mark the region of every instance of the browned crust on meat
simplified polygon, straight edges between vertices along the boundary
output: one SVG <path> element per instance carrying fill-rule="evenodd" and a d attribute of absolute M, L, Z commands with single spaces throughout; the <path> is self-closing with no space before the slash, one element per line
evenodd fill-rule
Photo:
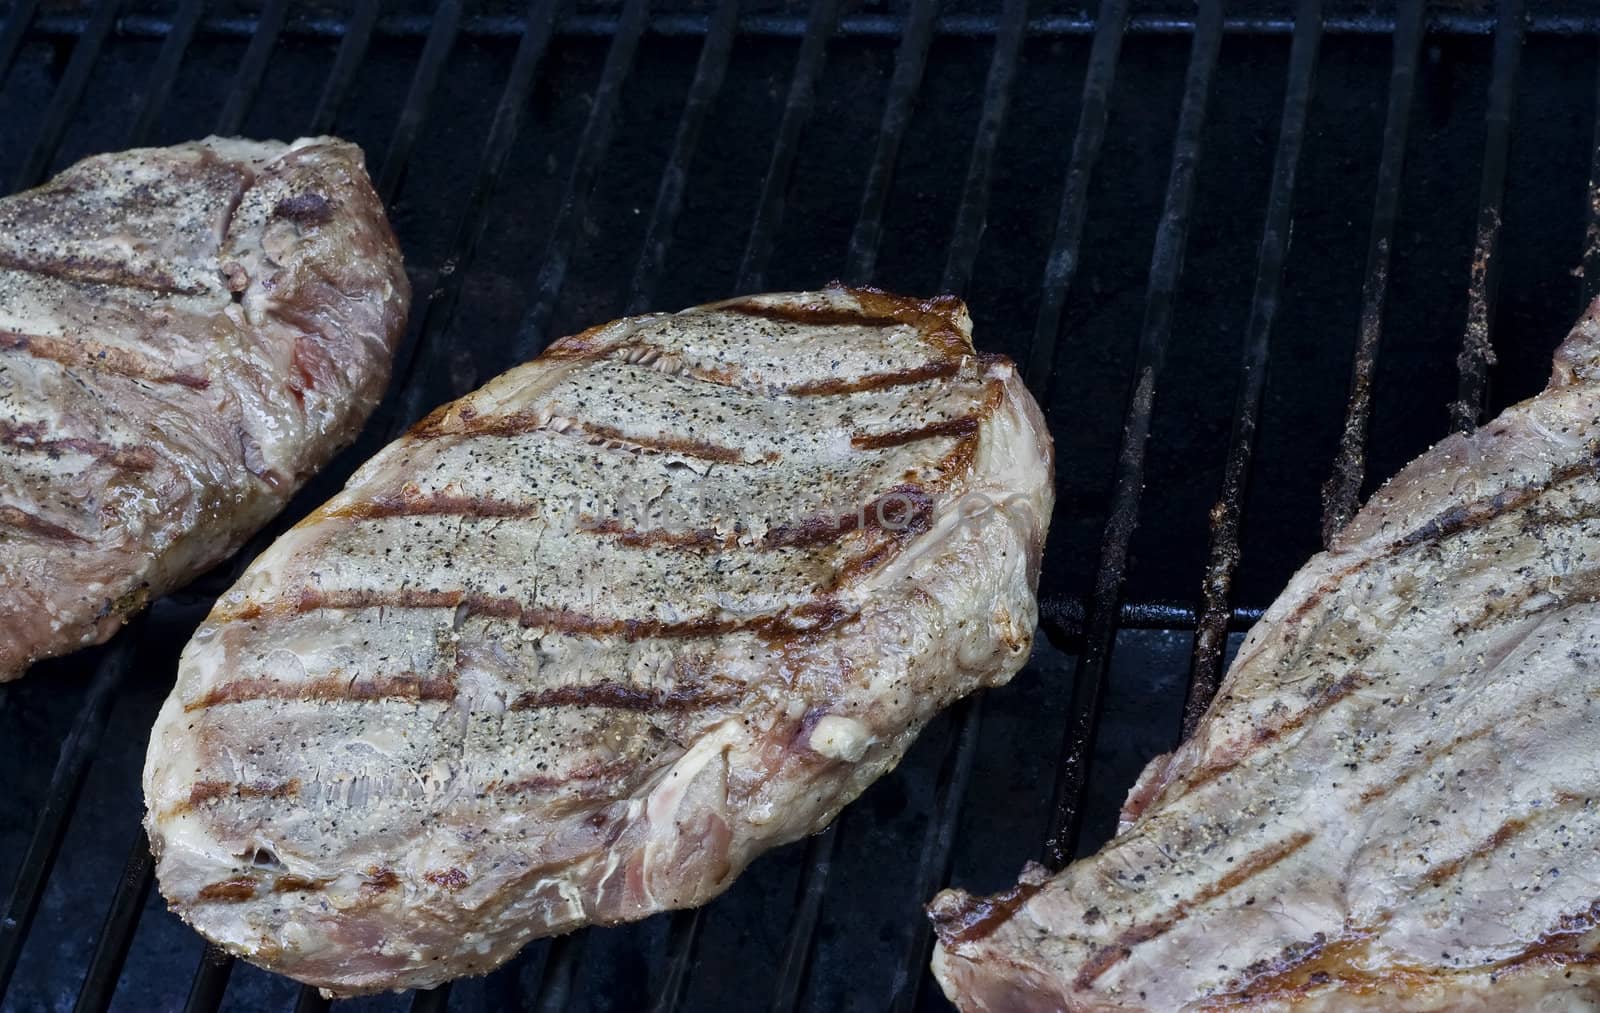
<path fill-rule="evenodd" d="M 0 504 L 0 526 L 8 527 L 41 537 L 60 541 L 84 544 L 88 540 L 67 528 L 60 526 L 14 506 Z"/>
<path fill-rule="evenodd" d="M 0 351 L 20 352 L 35 358 L 53 361 L 67 368 L 85 368 L 150 383 L 178 385 L 194 390 L 204 390 L 210 386 L 209 378 L 193 374 L 169 371 L 163 364 L 134 351 L 109 345 L 81 336 L 72 340 L 0 330 Z"/>

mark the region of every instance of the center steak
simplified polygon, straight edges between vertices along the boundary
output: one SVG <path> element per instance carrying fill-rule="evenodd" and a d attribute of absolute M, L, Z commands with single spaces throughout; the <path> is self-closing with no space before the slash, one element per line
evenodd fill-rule
<path fill-rule="evenodd" d="M 0 200 L 0 681 L 15 678 L 36 660 L 106 640 L 148 600 L 182 584 L 229 555 L 279 510 L 298 487 L 355 436 L 387 385 L 392 349 L 404 325 L 409 290 L 396 244 L 355 146 L 328 137 L 286 144 L 213 138 L 172 148 L 136 150 L 87 158 L 37 189 Z"/>
<path fill-rule="evenodd" d="M 1052 499 L 1050 437 L 1010 361 L 973 354 L 965 306 L 949 297 L 922 302 L 837 286 L 819 293 L 762 296 L 616 322 L 557 342 L 544 356 L 441 408 L 363 467 L 342 493 L 277 542 L 221 601 L 185 651 L 176 687 L 157 721 L 145 773 L 149 829 L 162 890 L 178 914 L 229 951 L 339 995 L 430 985 L 499 966 L 532 938 L 699 904 L 721 893 L 758 853 L 817 831 L 896 761 L 935 711 L 979 687 L 1004 683 L 1028 657 L 1036 619 L 1034 588 Z"/>
<path fill-rule="evenodd" d="M 1600 365 L 1600 308 L 1597 302 L 1558 350 L 1550 386 L 1470 435 L 1452 435 L 1405 468 L 1299 574 L 1251 631 L 1200 727 L 1176 753 L 1153 761 L 1125 807 L 1122 832 L 1101 851 L 1051 878 L 1034 866 L 1012 892 L 986 901 L 948 890 L 930 906 L 941 938 L 933 967 L 947 994 L 967 1011 L 1256 1010 L 1591 1010 L 1600 1008 Z"/>

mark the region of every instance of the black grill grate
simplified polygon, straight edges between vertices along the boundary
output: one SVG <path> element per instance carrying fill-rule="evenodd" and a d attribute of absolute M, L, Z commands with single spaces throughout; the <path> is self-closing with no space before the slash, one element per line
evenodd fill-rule
<path fill-rule="evenodd" d="M 490 1 L 205 4 L 202 0 L 14 0 L 0 28 L 0 177 L 23 188 L 85 153 L 206 133 L 344 133 L 364 145 L 408 255 L 417 297 L 392 392 L 359 442 L 232 562 L 156 607 L 113 642 L 0 689 L 0 759 L 17 781 L 0 822 L 0 879 L 11 891 L 0 927 L 0 992 L 6 1009 L 323 1009 L 320 997 L 204 947 L 161 907 L 137 814 L 142 745 L 187 633 L 251 557 L 421 413 L 541 349 L 555 335 L 624 313 L 839 278 L 968 297 L 983 346 L 1012 354 L 1047 411 L 1057 440 L 1060 502 L 1040 591 L 1048 640 L 1012 687 L 961 703 L 935 722 L 905 761 L 821 835 L 765 858 L 708 908 L 537 944 L 495 974 L 428 993 L 339 1003 L 366 1009 L 939 1009 L 926 969 L 931 935 L 915 907 L 948 881 L 998 889 L 1039 849 L 1056 865 L 1103 842 L 1137 766 L 1172 743 L 1210 698 L 1235 635 L 1377 480 L 1439 436 L 1537 388 L 1570 315 L 1600 282 L 1600 96 L 1571 67 L 1600 74 L 1600 19 L 1585 4 L 1502 0 L 1493 12 L 1334 0 L 1062 3 L 1051 0 L 678 0 L 534 0 L 523 10 Z"/>

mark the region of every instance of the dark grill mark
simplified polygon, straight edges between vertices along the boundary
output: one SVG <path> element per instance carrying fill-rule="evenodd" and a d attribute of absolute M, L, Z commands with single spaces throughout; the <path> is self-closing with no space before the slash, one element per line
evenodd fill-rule
<path fill-rule="evenodd" d="M 445 407 L 418 423 L 410 432 L 410 436 L 422 440 L 446 437 L 515 436 L 542 430 L 559 431 L 627 445 L 646 452 L 668 453 L 721 463 L 738 463 L 745 459 L 742 451 L 700 440 L 667 434 L 648 435 L 626 433 L 614 427 L 598 423 L 574 422 L 560 430 L 551 430 L 549 411 L 526 409 L 499 415 L 483 416 L 464 408 Z"/>
<path fill-rule="evenodd" d="M 1165 914 L 1145 924 L 1132 926 L 1119 935 L 1114 943 L 1099 948 L 1080 970 L 1075 979 L 1075 986 L 1080 990 L 1089 988 L 1098 977 L 1130 955 L 1133 947 L 1163 935 L 1197 908 L 1225 894 L 1281 862 L 1307 845 L 1315 837 L 1311 833 L 1302 831 L 1280 842 L 1267 846 L 1232 865 L 1226 873 L 1215 881 L 1200 887 L 1190 899 L 1179 902 Z"/>
<path fill-rule="evenodd" d="M 1508 818 L 1490 836 L 1467 852 L 1430 868 L 1421 878 L 1429 885 L 1436 887 L 1459 875 L 1469 862 L 1483 858 L 1498 851 L 1523 832 L 1538 817 L 1554 810 L 1584 801 L 1582 797 L 1565 792 L 1556 796 L 1551 807 L 1535 810 L 1524 816 Z"/>
<path fill-rule="evenodd" d="M 483 615 L 515 622 L 527 628 L 541 628 L 574 635 L 619 637 L 625 640 L 696 638 L 748 631 L 773 639 L 786 639 L 797 634 L 819 632 L 847 621 L 851 614 L 829 599 L 797 605 L 775 615 L 734 618 L 710 615 L 678 621 L 627 619 L 591 615 L 570 610 L 528 607 L 514 598 L 458 591 L 404 591 L 365 589 L 327 592 L 305 589 L 265 602 L 249 602 L 229 614 L 216 614 L 215 622 L 250 621 L 264 618 L 299 615 L 319 610 L 346 610 L 380 608 L 413 609 L 466 609 L 466 615 Z M 340 680 L 321 680 L 311 683 L 281 683 L 265 679 L 224 685 L 208 694 L 206 700 L 226 689 L 261 684 L 263 692 L 278 698 L 299 697 L 301 687 L 310 687 L 329 696 L 311 696 L 306 699 L 359 699 L 371 696 L 411 696 L 406 686 L 417 677 L 394 677 L 406 681 L 387 693 L 362 688 L 372 683 L 347 683 Z M 449 699 L 455 688 L 451 682 L 447 691 L 443 685 L 420 699 Z"/>
<path fill-rule="evenodd" d="M 928 362 L 921 366 L 897 371 L 869 374 L 851 379 L 831 378 L 809 381 L 789 386 L 783 392 L 795 396 L 823 396 L 874 391 L 909 385 L 936 379 L 953 377 L 959 372 L 962 362 L 958 359 Z"/>
<path fill-rule="evenodd" d="M 862 433 L 852 436 L 851 443 L 855 448 L 864 450 L 883 449 L 941 437 L 967 437 L 976 434 L 980 425 L 979 416 L 971 415 L 942 421 L 911 429 L 878 433 Z"/>
<path fill-rule="evenodd" d="M 275 783 L 262 781 L 246 783 L 240 783 L 211 780 L 197 782 L 192 786 L 186 806 L 178 808 L 194 808 L 225 797 L 235 797 L 243 799 L 281 799 L 298 795 L 300 784 L 299 779 L 291 779 L 285 782 Z"/>
<path fill-rule="evenodd" d="M 8 527 L 42 537 L 56 540 L 81 544 L 87 544 L 87 539 L 64 527 L 54 524 L 25 511 L 9 505 L 0 505 L 0 539 L 3 539 L 4 528 Z"/>
<path fill-rule="evenodd" d="M 256 883 L 245 876 L 203 886 L 198 892 L 198 898 L 202 901 L 214 901 L 236 903 L 247 901 L 254 897 L 256 890 Z"/>
<path fill-rule="evenodd" d="M 187 712 L 220 705 L 259 700 L 292 700 L 309 702 L 395 700 L 450 702 L 456 698 L 457 689 L 454 677 L 435 678 L 409 674 L 361 679 L 328 677 L 298 682 L 256 678 L 221 683 L 184 707 Z"/>
<path fill-rule="evenodd" d="M 50 438 L 43 423 L 16 425 L 0 422 L 0 443 L 27 452 L 42 453 L 54 459 L 65 453 L 83 454 L 128 471 L 145 471 L 155 467 L 159 459 L 153 449 L 141 447 L 121 447 L 88 438 Z"/>
<path fill-rule="evenodd" d="M 69 368 L 79 367 L 151 383 L 175 385 L 202 391 L 210 386 L 210 381 L 203 376 L 169 371 L 160 363 L 141 353 L 100 343 L 84 337 L 68 339 L 0 330 L 0 351 L 20 352 L 34 358 L 52 361 Z"/>
<path fill-rule="evenodd" d="M 656 688 L 646 689 L 610 681 L 596 683 L 563 685 L 524 694 L 511 704 L 511 710 L 532 710 L 563 706 L 590 707 L 640 712 L 683 711 L 713 707 L 731 703 L 739 697 L 738 688 L 730 686 L 714 689 L 705 685 L 680 686 L 669 690 Z"/>
<path fill-rule="evenodd" d="M 1313 718 L 1349 696 L 1356 690 L 1370 681 L 1371 676 L 1358 670 L 1347 673 L 1324 690 L 1320 697 L 1302 710 L 1275 724 L 1258 727 L 1246 742 L 1223 747 L 1219 751 L 1222 757 L 1196 768 L 1186 776 L 1186 788 L 1178 797 L 1182 797 L 1238 767 L 1254 753 L 1304 725 Z"/>
<path fill-rule="evenodd" d="M 141 271 L 127 264 L 105 258 L 68 255 L 36 259 L 26 259 L 8 251 L 0 251 L 0 267 L 71 283 L 105 285 L 154 293 L 160 295 L 203 295 L 208 290 L 198 285 L 183 286 L 171 272 L 153 268 Z"/>
<path fill-rule="evenodd" d="M 969 943 L 985 938 L 1007 921 L 1035 894 L 1043 887 L 1042 868 L 1031 865 L 1024 875 L 1038 869 L 1042 877 L 1036 881 L 1026 880 L 999 894 L 988 897 L 962 897 L 958 905 L 940 901 L 929 905 L 927 910 L 937 935 L 948 946 Z"/>

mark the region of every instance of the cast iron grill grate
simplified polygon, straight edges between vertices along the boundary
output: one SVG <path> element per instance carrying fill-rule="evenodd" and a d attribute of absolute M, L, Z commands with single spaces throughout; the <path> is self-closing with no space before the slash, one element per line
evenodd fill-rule
<path fill-rule="evenodd" d="M 13 1 L 0 24 L 0 180 L 21 189 L 84 154 L 217 132 L 280 136 L 335 131 L 362 143 L 407 253 L 418 297 L 391 393 L 360 440 L 232 563 L 159 604 L 105 648 L 55 662 L 0 692 L 0 759 L 14 788 L 0 804 L 0 990 L 6 1009 L 319 1009 L 318 995 L 203 948 L 153 893 L 137 785 L 145 738 L 188 632 L 252 556 L 411 421 L 572 330 L 617 315 L 838 278 L 911 292 L 952 291 L 969 298 L 982 346 L 1012 355 L 1049 414 L 1058 447 L 1058 512 L 1041 584 L 1046 639 L 1012 687 L 960 703 L 826 833 L 760 860 L 725 897 L 703 909 L 537 944 L 501 971 L 428 993 L 340 1002 L 354 1009 L 936 1009 L 944 1005 L 926 972 L 930 935 L 916 908 L 947 881 L 994 890 L 1031 857 L 1058 864 L 1101 843 L 1141 762 L 1170 747 L 1213 692 L 1230 641 L 1375 483 L 1441 435 L 1539 388 L 1553 347 L 1600 277 L 1600 130 L 1596 121 L 1600 18 L 1585 3 L 1395 4 L 1308 0 L 1217 1 L 893 0 L 703 0 L 396 2 Z"/>

